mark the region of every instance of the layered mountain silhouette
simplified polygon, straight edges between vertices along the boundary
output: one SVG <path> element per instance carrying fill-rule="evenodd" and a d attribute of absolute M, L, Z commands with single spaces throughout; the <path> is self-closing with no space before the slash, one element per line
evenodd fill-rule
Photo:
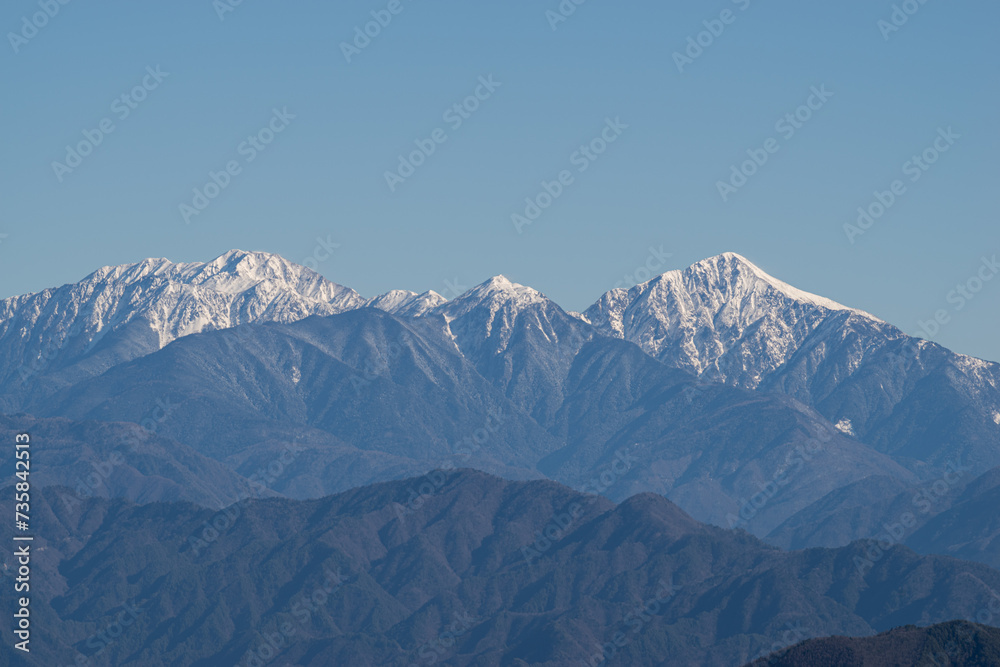
<path fill-rule="evenodd" d="M 740 665 L 768 652 L 776 642 L 828 635 L 867 635 L 901 625 L 972 618 L 995 605 L 1000 573 L 985 566 L 937 556 L 919 556 L 901 545 L 890 548 L 869 566 L 857 567 L 869 554 L 863 544 L 786 553 L 743 533 L 700 524 L 671 502 L 653 494 L 639 494 L 618 505 L 547 481 L 510 482 L 469 469 L 372 486 L 317 500 L 253 499 L 219 512 L 181 503 L 134 504 L 121 500 L 92 499 L 71 508 L 58 501 L 58 488 L 43 493 L 36 514 L 37 529 L 34 603 L 38 650 L 17 664 L 75 664 L 81 655 L 97 664 L 187 665 L 254 664 L 254 655 L 268 664 L 410 665 L 437 662 L 448 664 L 573 665 L 609 658 L 621 664 Z M 11 603 L 12 586 L 1 586 L 0 599 Z"/>
<path fill-rule="evenodd" d="M 200 453 L 223 462 L 244 476 L 271 463 L 292 441 L 305 450 L 270 488 L 295 498 L 313 497 L 445 466 L 470 466 L 518 479 L 546 476 L 578 488 L 594 488 L 617 500 L 645 490 L 668 495 L 701 520 L 765 532 L 829 492 L 858 478 L 890 474 L 903 483 L 916 484 L 919 478 L 888 457 L 841 433 L 814 411 L 789 398 L 723 386 L 698 387 L 695 377 L 668 368 L 628 343 L 600 337 L 538 364 L 531 332 L 508 340 L 504 356 L 463 354 L 459 346 L 474 344 L 460 336 L 450 338 L 444 318 L 401 319 L 372 308 L 324 318 L 311 318 L 291 324 L 254 325 L 185 337 L 162 349 L 25 406 L 31 413 L 81 420 L 140 421 L 152 405 L 168 399 L 176 408 L 157 433 L 184 442 Z M 621 472 L 612 483 L 592 483 L 617 464 Z M 495 368 L 469 359 L 501 359 Z"/>
<path fill-rule="evenodd" d="M 0 302 L 0 364 L 5 412 L 25 411 L 44 417 L 141 423 L 160 400 L 185 405 L 156 431 L 247 477 L 271 464 L 293 442 L 304 454 L 267 483 L 276 492 L 304 499 L 447 466 L 471 466 L 518 479 L 546 476 L 578 488 L 595 488 L 614 500 L 645 490 L 668 496 L 700 520 L 745 528 L 782 546 L 833 546 L 878 533 L 908 495 L 959 467 L 965 474 L 951 492 L 1000 463 L 998 367 L 910 337 L 872 316 L 798 290 L 768 275 L 740 255 L 726 253 L 627 290 L 612 290 L 583 315 L 569 314 L 538 291 L 498 276 L 453 299 L 398 290 L 370 300 L 273 254 L 232 251 L 208 263 L 173 264 L 163 259 L 100 269 L 80 283 Z M 612 485 L 593 484 L 605 469 L 624 457 L 639 463 Z"/>
<path fill-rule="evenodd" d="M 570 313 L 533 288 L 498 275 L 454 298 L 397 289 L 370 299 L 276 255 L 234 250 L 206 263 L 173 263 L 162 258 L 98 270 L 77 284 L 0 301 L 0 438 L 31 431 L 35 524 L 33 602 L 40 639 L 27 664 L 395 664 L 518 665 L 675 664 L 742 665 L 755 660 L 862 660 L 924 661 L 960 629 L 971 644 L 956 643 L 957 660 L 990 660 L 993 634 L 975 625 L 916 628 L 961 619 L 993 625 L 1000 610 L 1000 542 L 994 509 L 1000 501 L 1000 367 L 914 338 L 872 315 L 796 289 L 731 252 L 605 295 L 583 313 Z M 11 575 L 16 562 L 9 546 L 0 546 L 0 574 Z M 0 465 L 13 469 L 13 450 L 0 449 Z M 801 644 L 800 640 L 833 635 L 856 638 Z M 13 586 L 0 586 L 0 598 L 12 604 Z"/>

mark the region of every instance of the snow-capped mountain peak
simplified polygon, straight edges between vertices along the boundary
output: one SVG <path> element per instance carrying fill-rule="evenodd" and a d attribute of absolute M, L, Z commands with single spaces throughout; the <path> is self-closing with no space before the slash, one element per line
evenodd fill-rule
<path fill-rule="evenodd" d="M 762 373 L 780 366 L 812 330 L 833 313 L 842 313 L 875 322 L 881 322 L 870 315 L 796 288 L 771 276 L 741 255 L 728 252 L 698 262 L 685 269 L 667 272 L 628 290 L 618 289 L 608 292 L 584 313 L 585 318 L 605 333 L 634 342 L 652 355 L 699 374 L 703 373 L 755 387 Z"/>
<path fill-rule="evenodd" d="M 457 335 L 460 330 L 466 338 L 491 338 L 497 341 L 497 350 L 502 351 L 506 346 L 518 320 L 527 313 L 531 324 L 542 331 L 551 332 L 553 328 L 551 317 L 567 317 L 560 307 L 536 289 L 516 283 L 501 275 L 497 275 L 436 308 L 433 312 L 442 315 L 449 322 L 453 335 Z"/>
<path fill-rule="evenodd" d="M 703 260 L 692 265 L 687 271 L 717 278 L 720 283 L 728 278 L 731 285 L 739 286 L 741 279 L 751 284 L 760 281 L 752 288 L 768 287 L 795 301 L 810 304 L 831 310 L 854 310 L 824 297 L 800 290 L 768 274 L 745 257 L 733 252 L 726 252 L 716 256 Z M 663 275 L 673 279 L 682 271 L 673 271 Z"/>
<path fill-rule="evenodd" d="M 360 307 L 366 302 L 354 290 L 335 284 L 314 271 L 269 253 L 232 250 L 208 262 L 175 263 L 163 258 L 146 259 L 132 264 L 102 267 L 79 282 L 0 301 L 0 341 L 10 342 L 34 372 L 65 362 L 93 347 L 109 333 L 131 327 L 133 339 L 128 356 L 134 358 L 161 348 L 180 336 L 253 322 L 289 322 L 313 315 L 330 315 Z"/>
<path fill-rule="evenodd" d="M 445 307 L 451 315 L 459 315 L 472 309 L 485 304 L 492 304 L 498 308 L 503 306 L 518 311 L 533 304 L 542 304 L 551 303 L 545 295 L 535 289 L 511 281 L 503 275 L 497 275 L 478 285 L 451 301 Z"/>
<path fill-rule="evenodd" d="M 420 294 L 406 290 L 392 290 L 370 300 L 366 305 L 400 316 L 417 317 L 424 315 L 441 305 L 447 302 L 446 298 L 432 290 Z"/>

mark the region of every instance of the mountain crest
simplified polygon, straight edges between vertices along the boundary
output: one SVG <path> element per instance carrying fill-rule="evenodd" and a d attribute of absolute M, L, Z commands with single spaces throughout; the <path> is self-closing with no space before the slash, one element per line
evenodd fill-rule
<path fill-rule="evenodd" d="M 367 306 L 377 308 L 394 315 L 410 317 L 419 317 L 446 303 L 447 299 L 433 290 L 427 291 L 419 294 L 408 290 L 392 290 L 368 301 Z"/>
<path fill-rule="evenodd" d="M 493 315 L 502 309 L 509 316 L 515 316 L 527 307 L 534 305 L 556 305 L 538 290 L 511 281 L 503 275 L 497 275 L 472 288 L 439 308 L 445 316 L 452 319 L 466 314 L 475 309 L 486 307 Z"/>
<path fill-rule="evenodd" d="M 708 373 L 720 379 L 739 377 L 738 383 L 753 388 L 759 384 L 761 371 L 769 372 L 785 363 L 788 354 L 799 347 L 807 335 L 833 314 L 845 312 L 869 322 L 883 324 L 877 318 L 791 286 L 771 276 L 738 253 L 727 252 L 698 262 L 685 269 L 669 271 L 633 288 L 611 290 L 583 314 L 585 318 L 605 333 L 637 343 L 649 354 L 697 374 Z"/>
<path fill-rule="evenodd" d="M 291 322 L 313 315 L 330 315 L 361 307 L 365 302 L 357 292 L 330 281 L 314 271 L 273 254 L 232 250 L 208 262 L 176 263 L 160 257 L 129 264 L 102 267 L 79 282 L 32 294 L 0 300 L 0 348 L 5 344 L 15 358 L 25 359 L 35 367 L 49 370 L 69 364 L 104 338 L 128 328 L 130 342 L 123 342 L 121 350 L 127 359 L 158 350 L 181 336 L 253 322 Z"/>
<path fill-rule="evenodd" d="M 728 287 L 730 292 L 746 292 L 770 288 L 794 301 L 832 310 L 854 310 L 829 299 L 796 288 L 772 276 L 741 255 L 733 252 L 725 252 L 719 255 L 700 261 L 683 271 L 673 271 L 663 274 L 659 278 L 665 277 L 669 280 L 682 279 L 685 272 L 704 277 L 710 280 L 714 278 L 718 287 Z"/>

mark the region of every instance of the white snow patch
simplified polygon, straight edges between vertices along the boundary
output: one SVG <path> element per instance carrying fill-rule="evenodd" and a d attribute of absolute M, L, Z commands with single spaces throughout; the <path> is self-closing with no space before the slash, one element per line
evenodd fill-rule
<path fill-rule="evenodd" d="M 835 426 L 838 430 L 847 435 L 851 436 L 855 436 L 852 423 L 850 419 L 844 418 L 836 422 Z"/>

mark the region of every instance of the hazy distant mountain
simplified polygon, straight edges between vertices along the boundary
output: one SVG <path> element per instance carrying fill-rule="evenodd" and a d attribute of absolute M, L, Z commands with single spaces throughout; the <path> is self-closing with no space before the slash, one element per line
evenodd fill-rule
<path fill-rule="evenodd" d="M 1000 573 L 985 566 L 941 557 L 920 557 L 903 547 L 893 547 L 862 576 L 854 565 L 865 553 L 863 545 L 788 553 L 771 548 L 744 533 L 701 525 L 665 499 L 645 493 L 618 505 L 547 482 L 507 482 L 472 470 L 377 485 L 314 501 L 256 500 L 216 513 L 184 504 L 131 505 L 123 501 L 94 500 L 73 509 L 39 495 L 32 612 L 37 624 L 28 665 L 76 664 L 75 650 L 89 657 L 102 648 L 97 664 L 173 665 L 248 664 L 250 650 L 269 657 L 271 664 L 385 666 L 429 663 L 429 655 L 449 665 L 576 665 L 604 652 L 618 664 L 742 665 L 779 642 L 832 634 L 866 635 L 901 625 L 974 617 L 1000 588 Z M 0 586 L 1 604 L 12 605 L 13 587 Z M 412 490 L 426 484 L 418 505 L 411 507 Z M 118 620 L 130 621 L 109 635 L 106 630 Z M 10 624 L 3 624 L 0 634 L 9 643 Z M 0 545 L 9 564 L 11 545 Z"/>
<path fill-rule="evenodd" d="M 374 308 L 363 308 L 327 318 L 314 317 L 290 324 L 251 325 L 187 336 L 161 350 L 117 367 L 29 406 L 37 414 L 114 421 L 139 421 L 150 406 L 165 397 L 178 407 L 160 426 L 158 433 L 183 441 L 201 453 L 226 463 L 244 475 L 268 466 L 292 443 L 303 450 L 270 487 L 293 497 L 315 497 L 378 481 L 412 476 L 443 465 L 469 465 L 517 479 L 541 475 L 531 471 L 538 457 L 557 448 L 559 443 L 519 411 L 460 354 L 443 330 L 443 320 L 400 319 Z"/>
<path fill-rule="evenodd" d="M 996 468 L 979 477 L 966 486 L 961 493 L 952 498 L 950 503 L 907 539 L 907 544 L 913 548 L 926 553 L 941 553 L 960 558 L 979 561 L 1000 569 L 1000 514 L 997 510 L 1000 506 L 1000 468 Z M 1000 602 L 998 600 L 997 619 L 1000 620 Z"/>
<path fill-rule="evenodd" d="M 370 483 L 415 475 L 440 466 L 469 466 L 517 479 L 545 476 L 619 500 L 643 491 L 667 495 L 702 521 L 744 527 L 763 536 L 787 518 L 839 487 L 879 473 L 911 485 L 919 479 L 889 458 L 839 432 L 815 412 L 789 398 L 720 385 L 698 386 L 690 374 L 663 366 L 630 343 L 604 338 L 552 349 L 538 343 L 545 334 L 533 305 L 519 316 L 504 320 L 509 340 L 501 337 L 501 324 L 491 329 L 497 339 L 477 337 L 476 323 L 439 316 L 406 320 L 369 308 L 287 324 L 251 325 L 187 336 L 158 351 L 28 405 L 36 414 L 93 420 L 138 421 L 163 396 L 178 407 L 157 431 L 227 464 L 243 476 L 268 465 L 293 441 L 303 451 L 269 488 L 297 498 L 315 497 Z M 585 325 L 554 309 L 545 321 L 558 324 L 546 334 L 573 339 Z M 490 346 L 506 339 L 505 354 L 492 353 Z"/>
<path fill-rule="evenodd" d="M 934 666 L 939 667 L 990 667 L 1000 664 L 1000 629 L 963 621 L 955 621 L 922 628 L 907 626 L 894 629 L 873 637 L 834 637 L 808 640 L 755 662 L 750 667 L 883 667 L 889 666 L 910 667 Z"/>
<path fill-rule="evenodd" d="M 582 344 L 600 334 L 629 340 L 657 359 L 705 378 L 751 389 L 786 393 L 816 409 L 838 427 L 925 476 L 932 476 L 958 456 L 981 472 L 1000 464 L 1000 365 L 955 354 L 929 342 L 916 340 L 869 314 L 796 289 L 772 277 L 737 254 L 727 253 L 698 263 L 682 271 L 670 271 L 630 290 L 611 290 L 584 313 L 592 328 L 533 290 L 497 276 L 448 303 L 434 291 L 421 294 L 397 290 L 369 300 L 277 255 L 232 251 L 208 263 L 175 264 L 163 259 L 101 269 L 77 284 L 0 301 L 0 379 L 7 388 L 0 400 L 7 412 L 20 408 L 25 397 L 44 397 L 52 391 L 156 350 L 182 335 L 250 323 L 292 322 L 310 315 L 328 315 L 368 306 L 401 316 L 444 316 L 461 350 L 483 374 L 532 415 L 549 418 L 561 399 L 553 394 L 572 357 Z"/>
<path fill-rule="evenodd" d="M 980 565 L 938 557 L 922 557 L 896 546 L 862 576 L 854 566 L 864 547 L 784 553 L 745 535 L 699 524 L 668 501 L 647 493 L 616 506 L 547 482 L 506 482 L 471 470 L 368 487 L 317 501 L 249 501 L 224 514 L 178 504 L 129 505 L 121 501 L 94 501 L 72 509 L 50 501 L 38 511 L 41 556 L 35 573 L 46 581 L 44 594 L 36 593 L 39 653 L 34 664 L 70 664 L 74 647 L 86 655 L 95 650 L 86 641 L 112 623 L 126 604 L 137 606 L 136 622 L 106 648 L 101 664 L 238 664 L 287 623 L 293 631 L 273 642 L 281 664 L 420 665 L 432 651 L 449 664 L 578 665 L 622 635 L 624 646 L 614 649 L 621 664 L 742 665 L 781 639 L 840 634 L 864 635 L 898 625 L 971 617 L 989 604 L 991 590 L 1000 590 L 1000 573 Z M 433 479 L 414 506 L 410 492 Z M 459 634 L 457 642 L 435 642 L 451 629 Z M 0 598 L 9 603 L 10 587 L 3 586 Z"/>
<path fill-rule="evenodd" d="M 76 422 L 60 418 L 44 419 L 21 415 L 10 417 L 0 415 L 0 440 L 14 443 L 16 433 L 29 432 L 38 445 L 32 452 L 31 482 L 35 487 L 60 486 L 68 490 L 59 496 L 62 502 L 72 505 L 91 497 L 123 498 L 137 502 L 188 501 L 208 507 L 222 507 L 244 497 L 276 495 L 263 484 L 239 475 L 228 466 L 201 454 L 186 445 L 156 433 L 156 420 L 145 428 L 133 423 L 101 422 L 94 421 Z M 14 475 L 15 449 L 11 447 L 0 449 L 0 468 L 9 472 L 0 485 L 7 492 L 13 495 L 13 485 L 19 481 Z"/>
<path fill-rule="evenodd" d="M 1000 566 L 1000 543 L 991 537 L 998 530 L 995 514 L 988 509 L 999 501 L 1000 468 L 995 468 L 977 477 L 971 467 L 957 462 L 935 479 L 909 483 L 900 478 L 878 475 L 838 488 L 792 516 L 765 536 L 767 541 L 783 548 L 802 548 L 808 546 L 837 546 L 856 538 L 885 536 L 887 526 L 899 527 L 901 517 L 908 517 L 903 535 L 893 536 L 896 541 L 902 541 L 918 551 L 947 554 Z"/>

